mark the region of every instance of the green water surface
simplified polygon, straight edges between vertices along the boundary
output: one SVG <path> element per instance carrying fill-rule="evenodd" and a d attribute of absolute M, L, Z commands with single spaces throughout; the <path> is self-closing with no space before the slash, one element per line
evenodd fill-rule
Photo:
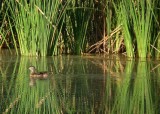
<path fill-rule="evenodd" d="M 43 57 L 20 57 L 16 56 L 0 55 L 0 113 L 15 114 L 155 114 L 160 112 L 160 62 L 157 60 L 131 60 L 124 57 L 110 56 L 65 56 Z M 40 71 L 49 71 L 49 78 L 46 80 L 34 80 L 34 84 L 30 85 L 31 81 L 29 77 L 29 66 L 34 66 Z"/>

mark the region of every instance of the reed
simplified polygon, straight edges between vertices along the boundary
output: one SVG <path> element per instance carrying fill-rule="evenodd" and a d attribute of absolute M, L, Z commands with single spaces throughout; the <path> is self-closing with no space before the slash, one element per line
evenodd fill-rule
<path fill-rule="evenodd" d="M 151 34 L 152 16 L 152 10 L 154 5 L 155 4 L 150 2 L 152 1 L 144 1 L 146 0 L 138 1 L 133 1 L 129 0 L 129 1 L 122 0 L 123 8 L 124 11 L 126 11 L 122 14 L 126 16 L 129 15 L 129 18 L 124 19 L 128 22 L 132 22 L 126 27 L 130 27 L 134 28 L 130 30 L 133 30 L 131 31 L 125 31 L 125 33 L 129 33 L 130 32 L 130 36 L 131 34 L 134 39 L 135 36 L 137 46 L 138 56 L 141 57 L 147 57 L 147 54 L 150 52 L 149 47 L 150 40 Z M 126 46 L 129 43 L 125 43 Z M 129 39 L 130 39 L 130 37 L 126 37 Z"/>
<path fill-rule="evenodd" d="M 88 28 L 89 23 L 91 16 L 93 8 L 93 0 L 91 0 L 87 2 L 83 1 L 83 2 L 80 0 L 75 0 L 77 1 L 72 1 L 70 4 L 70 8 L 68 9 L 67 14 L 69 18 L 68 23 L 69 26 L 71 26 L 71 29 L 67 29 L 72 31 L 68 31 L 68 32 L 73 34 L 73 37 L 70 37 L 70 41 L 72 41 L 70 45 L 72 45 L 71 49 L 74 54 L 80 54 L 85 51 L 86 43 L 87 45 L 86 35 Z"/>
<path fill-rule="evenodd" d="M 22 55 L 37 56 L 41 55 L 42 56 L 52 55 L 54 52 L 54 48 L 59 44 L 55 43 L 58 42 L 57 37 L 58 31 L 57 27 L 59 23 L 59 21 L 62 16 L 59 15 L 60 11 L 63 11 L 60 9 L 59 8 L 62 3 L 59 0 L 51 1 L 50 0 L 46 2 L 47 1 L 37 1 L 39 0 L 33 1 L 28 1 L 30 2 L 24 1 L 20 1 L 16 0 L 14 1 L 8 1 L 8 4 L 7 4 L 10 9 L 10 12 L 13 18 L 17 35 L 18 40 L 19 44 L 20 52 Z M 63 13 L 64 12 L 60 13 L 63 14 Z"/>
<path fill-rule="evenodd" d="M 128 57 L 134 57 L 133 41 L 133 39 L 132 37 L 134 36 L 132 36 L 130 31 L 132 31 L 132 25 L 130 21 L 130 15 L 128 15 L 129 8 L 128 7 L 125 3 L 120 3 L 120 13 L 121 11 L 120 15 L 121 19 L 120 17 L 120 22 L 122 22 L 122 26 L 123 30 L 122 31 L 124 39 L 124 44 L 126 48 L 126 52 Z"/>
<path fill-rule="evenodd" d="M 5 0 L 3 1 L 1 1 L 0 4 L 0 48 L 8 48 L 10 52 L 11 53 L 12 53 L 11 49 L 14 48 L 16 49 L 17 55 L 18 53 L 17 47 L 12 44 L 11 42 L 13 41 L 15 44 L 16 45 L 17 45 L 17 41 L 16 43 L 13 33 L 13 29 L 12 28 L 13 26 L 11 22 L 8 17 L 9 16 L 8 13 L 8 9 L 9 9 L 6 5 L 5 6 L 6 2 Z"/>
<path fill-rule="evenodd" d="M 63 1 L 57 0 L 53 1 L 49 0 L 50 1 L 30 1 L 16 0 L 12 1 L 8 0 L 4 0 L 1 4 L 0 14 L 4 14 L 0 20 L 1 25 L 0 28 L 0 44 L 3 48 L 5 44 L 8 49 L 15 48 L 17 54 L 25 55 L 34 56 L 39 56 L 56 55 L 64 53 L 83 54 L 84 52 L 95 53 L 97 52 L 102 53 L 125 53 L 129 57 L 145 57 L 157 55 L 158 57 L 159 43 L 159 12 L 159 8 L 158 1 L 156 0 L 154 2 L 142 0 L 143 1 L 133 0 L 126 1 L 124 0 L 118 0 L 110 1 L 103 0 L 103 5 L 101 1 L 86 0 L 82 1 L 78 0 L 72 1 L 73 0 Z M 115 35 L 111 34 L 119 27 L 121 28 L 117 31 L 116 31 Z"/>

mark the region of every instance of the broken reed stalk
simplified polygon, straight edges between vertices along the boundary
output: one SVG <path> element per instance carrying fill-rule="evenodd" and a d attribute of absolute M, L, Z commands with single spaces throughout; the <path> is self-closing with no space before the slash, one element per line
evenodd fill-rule
<path fill-rule="evenodd" d="M 121 30 L 121 25 L 118 26 L 118 27 L 113 30 L 109 36 L 106 36 L 101 40 L 90 46 L 87 52 L 91 53 L 93 51 L 99 47 L 105 43 L 103 42 L 106 42 L 114 36 L 112 35 L 114 35 Z M 112 43 L 112 45 L 113 45 L 113 44 Z"/>

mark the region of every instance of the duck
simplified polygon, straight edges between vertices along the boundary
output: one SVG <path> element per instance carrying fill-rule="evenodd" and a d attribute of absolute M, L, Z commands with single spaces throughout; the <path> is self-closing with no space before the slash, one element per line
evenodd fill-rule
<path fill-rule="evenodd" d="M 36 68 L 34 66 L 30 66 L 29 68 L 30 72 L 30 78 L 33 79 L 47 79 L 48 77 L 48 72 L 47 71 L 41 72 L 37 72 Z"/>

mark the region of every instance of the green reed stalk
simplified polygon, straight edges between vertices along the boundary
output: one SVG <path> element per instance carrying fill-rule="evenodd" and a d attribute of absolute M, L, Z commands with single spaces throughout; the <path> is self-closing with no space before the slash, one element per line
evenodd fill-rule
<path fill-rule="evenodd" d="M 124 0 L 123 2 L 126 6 L 124 7 L 129 7 L 129 15 L 131 16 L 131 20 L 129 21 L 133 21 L 133 28 L 135 35 L 137 45 L 138 55 L 140 57 L 147 57 L 148 51 L 149 53 L 149 48 L 148 48 L 149 46 L 151 34 L 151 30 L 149 29 L 151 29 L 152 21 L 152 17 L 151 12 L 152 14 L 152 8 L 154 4 L 149 0 L 145 1 L 146 0 L 136 1 L 130 1 L 132 0 L 126 1 Z"/>
<path fill-rule="evenodd" d="M 51 55 L 55 52 L 54 51 L 51 47 L 54 48 L 58 45 L 54 46 L 53 47 L 54 43 L 52 42 L 56 42 L 58 41 L 54 39 L 57 39 L 55 33 L 56 35 L 58 31 L 57 27 L 58 23 L 57 23 L 60 19 L 58 18 L 59 12 L 59 7 L 62 3 L 58 0 L 52 1 L 50 0 L 46 2 L 47 1 L 38 1 L 40 0 L 31 1 L 27 3 L 27 1 L 20 1 L 16 0 L 14 1 L 8 1 L 8 4 L 10 8 L 10 11 L 13 17 L 15 23 L 15 27 L 18 39 L 20 49 L 20 53 L 23 55 L 36 56 L 42 55 L 41 56 Z"/>
<path fill-rule="evenodd" d="M 159 32 L 160 26 L 160 19 L 159 21 L 160 15 L 160 5 L 158 0 L 154 1 L 155 2 L 154 5 L 155 3 L 153 11 L 154 13 L 154 20 L 153 18 L 154 23 L 152 29 L 152 38 L 153 44 L 152 42 L 153 47 L 152 45 L 153 52 L 155 52 L 155 56 L 158 58 L 160 57 L 160 51 L 159 53 L 160 47 L 160 30 Z M 153 50 L 155 49 L 155 51 Z"/>
<path fill-rule="evenodd" d="M 157 44 L 156 49 L 157 47 L 157 50 L 160 50 L 160 32 L 158 32 L 158 34 L 156 38 L 158 40 L 155 40 Z M 158 51 L 156 51 L 155 54 L 155 55 L 158 59 L 160 56 L 160 52 Z"/>
<path fill-rule="evenodd" d="M 132 21 L 136 23 L 134 23 L 135 29 L 134 27 L 136 36 L 137 41 L 138 53 L 139 57 L 146 57 L 147 55 L 148 48 L 150 40 L 151 32 L 150 30 L 151 26 L 151 6 L 150 8 L 151 1 L 146 1 L 146 7 L 145 5 L 145 1 L 141 0 L 143 1 L 140 1 L 140 3 L 141 9 L 138 8 L 139 15 L 137 16 L 134 14 L 132 14 L 134 18 L 133 18 L 134 20 Z M 136 11 L 136 10 L 137 9 L 133 10 Z M 137 5 L 139 5 L 138 3 Z"/>
<path fill-rule="evenodd" d="M 104 21 L 105 25 L 104 23 L 105 26 L 103 27 L 105 31 L 103 34 L 104 34 L 103 36 L 104 38 L 105 40 L 106 38 L 107 35 L 108 37 L 107 43 L 104 39 L 103 47 L 105 53 L 106 52 L 105 49 L 105 48 L 109 50 L 106 51 L 113 53 L 111 52 L 116 52 L 114 51 L 118 52 L 120 46 L 118 45 L 122 44 L 118 41 L 120 41 L 120 38 L 116 39 L 116 37 L 109 38 L 111 35 L 114 27 L 115 29 L 117 26 L 117 29 L 119 25 L 117 25 L 117 23 L 120 24 L 117 22 L 118 20 L 117 16 L 116 18 L 116 13 L 118 13 L 116 10 L 116 7 L 114 7 L 116 3 L 113 2 L 115 1 L 109 0 L 104 0 L 106 1 L 102 4 L 104 4 L 105 12 L 103 12 L 104 14 L 105 22 Z M 115 14 L 114 11 L 116 11 L 116 12 Z"/>
<path fill-rule="evenodd" d="M 120 14 L 122 25 L 123 30 L 124 40 L 125 45 L 128 58 L 129 57 L 134 57 L 134 52 L 132 38 L 130 31 L 131 31 L 131 26 L 129 17 L 128 13 L 129 9 L 126 4 L 126 7 L 124 4 L 120 4 L 121 13 Z"/>
<path fill-rule="evenodd" d="M 1 9 L 0 10 L 0 16 L 1 14 L 0 19 L 0 48 L 2 48 L 4 46 L 8 48 L 10 52 L 11 53 L 12 53 L 11 48 L 16 47 L 15 38 L 14 37 L 12 34 L 13 33 L 13 29 L 11 25 L 11 23 L 8 18 L 9 14 L 8 16 L 8 8 L 6 8 L 6 5 L 3 5 L 7 2 L 3 1 L 2 4 L 0 4 L 1 5 L 2 5 Z M 14 45 L 10 43 L 13 41 L 12 40 L 14 41 Z M 18 53 L 17 47 L 16 50 L 17 55 Z"/>
<path fill-rule="evenodd" d="M 70 38 L 71 42 L 73 38 L 74 38 L 74 41 L 72 42 L 73 46 L 72 48 L 75 55 L 76 54 L 80 54 L 85 51 L 86 34 L 90 18 L 92 10 L 91 9 L 92 5 L 93 7 L 93 2 L 92 0 L 88 2 L 83 2 L 79 0 L 76 1 L 71 3 L 71 7 L 68 11 L 68 13 L 67 13 L 70 18 L 68 19 L 70 19 L 70 23 L 69 23 L 72 27 L 71 33 L 72 31 L 74 36 L 74 37 Z"/>

